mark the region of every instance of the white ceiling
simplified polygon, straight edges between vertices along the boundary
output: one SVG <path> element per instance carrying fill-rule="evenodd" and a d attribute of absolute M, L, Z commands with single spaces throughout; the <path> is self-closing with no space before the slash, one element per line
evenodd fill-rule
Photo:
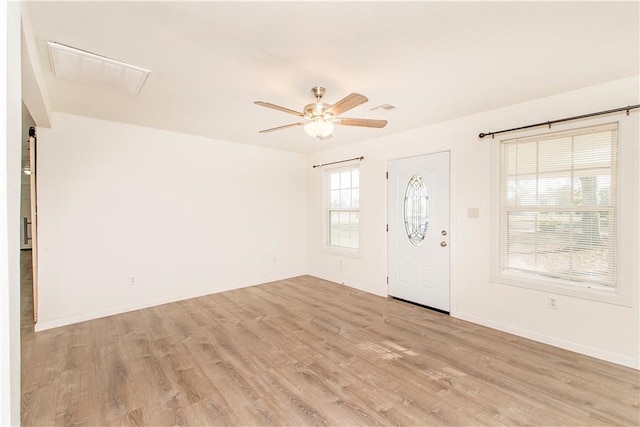
<path fill-rule="evenodd" d="M 44 2 L 27 3 L 53 110 L 63 112 L 292 151 L 309 152 L 365 140 L 453 118 L 571 90 L 639 73 L 640 25 L 638 2 L 271 2 Z M 128 95 L 53 77 L 45 42 L 54 41 L 152 70 L 141 95 Z M 389 120 L 385 129 L 336 127 L 333 138 L 323 142 L 308 137 L 300 127 L 259 135 L 258 130 L 297 122 L 296 116 L 254 105 L 252 101 L 261 100 L 298 110 L 314 100 L 309 88 L 318 85 L 328 88 L 324 100 L 331 104 L 352 92 L 362 93 L 370 100 L 342 116 Z M 385 102 L 398 106 L 394 111 L 368 110 Z"/>

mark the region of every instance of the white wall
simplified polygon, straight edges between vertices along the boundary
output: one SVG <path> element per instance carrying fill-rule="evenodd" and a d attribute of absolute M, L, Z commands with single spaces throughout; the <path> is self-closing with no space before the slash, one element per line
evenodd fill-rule
<path fill-rule="evenodd" d="M 59 113 L 53 113 L 54 128 L 38 129 L 39 289 L 40 300 L 38 330 L 148 306 L 304 274 L 307 270 L 306 213 L 306 159 L 303 155 Z"/>
<path fill-rule="evenodd" d="M 558 302 L 559 310 L 548 309 L 549 293 L 490 282 L 492 226 L 490 193 L 492 188 L 492 147 L 499 140 L 479 140 L 480 133 L 634 104 L 639 102 L 639 76 L 634 76 L 605 84 L 433 125 L 411 131 L 319 153 L 310 157 L 309 164 L 324 163 L 363 155 L 366 159 L 361 162 L 361 258 L 340 257 L 322 250 L 322 172 L 309 169 L 309 270 L 311 274 L 381 295 L 387 296 L 386 189 L 385 173 L 388 160 L 446 150 L 451 150 L 451 268 L 452 316 L 461 318 L 607 360 L 638 368 L 640 327 L 638 303 L 638 266 L 631 262 L 621 276 L 626 281 L 621 285 L 633 289 L 633 297 L 629 299 L 630 307 L 559 295 L 554 296 Z M 623 143 L 632 145 L 633 167 L 633 201 L 627 205 L 633 212 L 633 230 L 629 230 L 629 239 L 622 249 L 634 254 L 631 259 L 638 260 L 638 202 L 640 191 L 638 175 L 638 110 L 629 117 L 622 114 L 609 116 L 609 120 L 633 120 L 635 131 L 633 137 L 626 136 Z M 480 218 L 468 218 L 468 208 L 479 208 Z M 390 126 L 393 122 L 392 112 L 389 116 Z"/>
<path fill-rule="evenodd" d="M 0 141 L 0 425 L 19 425 L 20 421 L 20 269 L 19 261 L 20 217 L 20 141 L 21 137 L 20 50 L 20 6 L 18 2 L 1 2 L 0 7 L 0 22 L 5 23 L 4 30 L 0 31 L 0 129 L 2 133 Z"/>

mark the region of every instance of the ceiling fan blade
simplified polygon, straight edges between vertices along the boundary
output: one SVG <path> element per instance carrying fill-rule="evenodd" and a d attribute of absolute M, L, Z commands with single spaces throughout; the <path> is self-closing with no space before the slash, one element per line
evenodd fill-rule
<path fill-rule="evenodd" d="M 354 118 L 340 118 L 334 121 L 334 123 L 337 124 L 349 126 L 371 127 L 374 128 L 383 128 L 388 124 L 387 120 L 364 119 Z"/>
<path fill-rule="evenodd" d="M 300 112 L 284 107 L 270 103 L 262 101 L 255 101 L 254 104 L 277 110 L 291 114 L 301 117 L 305 116 Z"/>
<path fill-rule="evenodd" d="M 353 94 L 348 95 L 339 101 L 334 104 L 326 111 L 334 116 L 334 117 L 339 115 L 368 101 L 368 98 L 363 95 L 355 93 L 351 93 Z"/>
<path fill-rule="evenodd" d="M 302 126 L 306 123 L 300 122 L 299 123 L 295 123 L 277 127 L 263 130 L 259 131 L 259 133 L 267 133 L 284 129 L 293 127 Z"/>

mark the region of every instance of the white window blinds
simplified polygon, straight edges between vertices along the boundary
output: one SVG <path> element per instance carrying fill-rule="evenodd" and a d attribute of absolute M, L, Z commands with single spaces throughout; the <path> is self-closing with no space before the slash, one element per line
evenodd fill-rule
<path fill-rule="evenodd" d="M 616 282 L 617 153 L 618 149 L 617 124 L 609 124 L 564 132 L 502 142 L 502 207 L 501 230 L 501 270 L 505 273 L 535 278 L 558 280 L 566 283 L 591 287 L 615 288 Z"/>

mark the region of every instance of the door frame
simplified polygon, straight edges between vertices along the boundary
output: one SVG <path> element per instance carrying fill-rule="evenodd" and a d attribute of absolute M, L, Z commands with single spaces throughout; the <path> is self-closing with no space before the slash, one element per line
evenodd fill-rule
<path fill-rule="evenodd" d="M 456 219 L 457 205 L 457 201 L 454 195 L 457 194 L 457 159 L 456 152 L 453 146 L 447 145 L 441 149 L 425 152 L 420 152 L 413 154 L 400 157 L 388 158 L 385 166 L 387 179 L 386 192 L 386 215 L 387 231 L 389 220 L 388 214 L 390 201 L 389 196 L 388 171 L 389 167 L 389 162 L 427 155 L 445 152 L 449 152 L 449 243 L 450 247 L 449 266 L 449 288 L 450 308 L 449 315 L 453 316 L 458 311 L 457 296 L 457 276 L 455 267 L 457 262 L 457 224 Z M 389 259 L 390 241 L 388 231 L 385 236 L 386 240 L 386 292 L 387 298 L 393 298 L 389 294 L 389 274 L 390 268 Z"/>
<path fill-rule="evenodd" d="M 31 233 L 32 267 L 32 281 L 33 303 L 33 317 L 34 324 L 38 323 L 38 274 L 39 270 L 38 263 L 38 247 L 37 230 L 38 226 L 37 193 L 37 137 L 35 127 L 29 127 L 29 134 L 30 170 L 31 170 L 30 181 L 31 217 Z"/>

